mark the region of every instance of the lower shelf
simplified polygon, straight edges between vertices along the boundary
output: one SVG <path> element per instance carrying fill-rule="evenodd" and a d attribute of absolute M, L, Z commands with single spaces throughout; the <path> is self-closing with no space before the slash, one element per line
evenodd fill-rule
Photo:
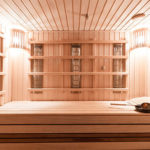
<path fill-rule="evenodd" d="M 128 88 L 28 88 L 29 91 L 48 91 L 52 90 L 67 91 L 94 91 L 103 90 L 118 91 L 128 91 Z"/>
<path fill-rule="evenodd" d="M 6 91 L 0 91 L 0 95 L 4 95 Z"/>

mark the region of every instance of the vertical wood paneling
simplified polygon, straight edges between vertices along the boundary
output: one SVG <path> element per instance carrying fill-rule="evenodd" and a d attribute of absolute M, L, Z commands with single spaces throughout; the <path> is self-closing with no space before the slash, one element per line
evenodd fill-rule
<path fill-rule="evenodd" d="M 10 51 L 9 57 L 9 65 L 11 65 L 12 81 L 12 87 L 11 85 L 12 93 L 12 100 L 123 100 L 128 99 L 128 92 L 115 92 L 107 90 L 89 91 L 84 91 L 80 93 L 72 93 L 68 91 L 64 91 L 54 90 L 44 91 L 40 93 L 33 93 L 28 91 L 27 88 L 30 88 L 28 80 L 30 79 L 27 74 L 30 70 L 29 71 L 29 66 L 30 60 L 28 59 L 29 55 L 29 50 L 18 50 L 14 57 Z M 150 95 L 149 88 L 149 71 L 146 69 L 149 68 L 149 62 L 148 51 L 144 50 L 144 53 L 142 52 L 131 51 L 128 61 L 129 65 L 127 70 L 129 73 L 129 83 L 130 91 L 129 89 L 130 98 L 142 96 Z M 116 40 L 125 39 L 125 34 L 121 32 L 105 31 L 107 32 L 101 31 L 96 32 L 92 31 L 88 32 L 83 31 L 79 32 L 79 31 L 73 32 L 75 31 L 52 32 L 45 31 L 43 32 L 34 32 L 30 34 L 32 35 L 31 39 L 36 40 L 45 41 L 74 39 L 72 40 Z M 82 72 L 99 72 L 112 71 L 112 60 L 106 59 L 92 59 L 86 60 L 82 59 Z M 82 56 L 90 55 L 91 56 L 113 56 L 113 44 L 82 44 Z M 102 76 L 104 75 L 97 76 L 93 76 L 87 75 L 82 77 L 82 88 L 93 88 L 112 87 L 112 76 Z M 44 72 L 71 72 L 71 65 L 70 60 L 58 59 L 44 59 Z M 50 76 L 44 76 L 43 84 L 45 88 L 69 88 L 71 84 L 71 76 Z M 58 45 L 48 45 L 44 44 L 44 56 L 70 56 L 71 52 L 70 48 L 70 44 Z M 146 60 L 147 64 L 144 64 Z M 25 81 L 21 81 L 25 78 Z"/>

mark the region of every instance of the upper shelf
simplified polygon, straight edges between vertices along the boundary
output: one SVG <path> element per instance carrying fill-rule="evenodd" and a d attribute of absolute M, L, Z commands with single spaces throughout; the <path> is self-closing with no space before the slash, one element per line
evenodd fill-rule
<path fill-rule="evenodd" d="M 127 41 L 125 40 L 67 40 L 53 41 L 35 41 L 37 40 L 33 41 L 35 40 L 30 40 L 29 43 L 32 44 L 106 44 L 121 43 L 127 43 Z"/>
<path fill-rule="evenodd" d="M 4 33 L 0 32 L 0 38 L 4 38 Z"/>
<path fill-rule="evenodd" d="M 102 58 L 107 59 L 105 58 L 112 59 L 126 59 L 129 57 L 125 56 L 32 56 L 28 59 L 50 59 L 48 58 L 55 59 L 91 59 Z"/>
<path fill-rule="evenodd" d="M 32 75 L 128 75 L 128 72 L 30 72 L 27 74 Z"/>
<path fill-rule="evenodd" d="M 6 74 L 4 72 L 0 72 L 0 76 L 2 76 Z"/>
<path fill-rule="evenodd" d="M 2 53 L 0 53 L 1 58 L 2 57 L 4 57 L 6 56 Z"/>

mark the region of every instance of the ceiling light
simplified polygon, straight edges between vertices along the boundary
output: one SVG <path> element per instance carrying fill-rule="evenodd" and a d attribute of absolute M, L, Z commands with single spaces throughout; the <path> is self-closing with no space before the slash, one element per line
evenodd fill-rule
<path fill-rule="evenodd" d="M 133 15 L 131 19 L 134 20 L 134 19 L 141 18 L 145 17 L 145 14 L 144 13 L 141 13 Z"/>

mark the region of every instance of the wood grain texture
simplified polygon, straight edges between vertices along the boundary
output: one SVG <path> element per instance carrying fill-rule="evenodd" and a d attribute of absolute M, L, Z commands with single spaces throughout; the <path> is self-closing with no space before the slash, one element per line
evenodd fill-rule
<path fill-rule="evenodd" d="M 120 94 L 113 93 L 112 82 L 112 75 L 117 74 L 111 72 L 112 70 L 110 58 L 116 59 L 113 55 L 113 43 L 126 43 L 125 36 L 124 32 L 104 32 L 102 31 L 98 32 L 90 31 L 92 32 L 76 31 L 64 31 L 62 32 L 29 32 L 32 36 L 30 42 L 32 44 L 36 43 L 40 44 L 44 44 L 44 55 L 40 59 L 44 58 L 44 71 L 40 73 L 36 72 L 32 73 L 29 71 L 30 76 L 34 74 L 39 75 L 44 75 L 44 89 L 42 93 L 36 94 L 36 92 L 30 92 L 30 99 L 33 100 L 82 100 L 125 100 L 127 97 L 127 87 L 124 94 L 121 98 Z M 71 57 L 70 50 L 72 42 L 73 44 L 81 43 L 82 54 L 81 59 L 81 66 L 82 72 L 77 74 L 82 74 L 81 84 L 82 88 L 87 89 L 93 88 L 97 89 L 100 88 L 104 90 L 99 91 L 93 90 L 79 90 L 84 91 L 77 94 L 71 93 L 65 90 L 65 88 L 70 88 L 71 82 L 70 75 L 75 74 L 70 72 L 70 68 L 71 64 L 70 61 Z M 60 88 L 64 88 L 64 90 L 60 90 L 51 92 L 51 89 L 57 89 Z M 123 54 L 119 59 L 127 58 L 127 56 Z M 122 76 L 127 75 L 127 72 L 121 72 Z M 32 56 L 31 58 L 34 59 L 34 57 L 37 59 L 40 57 Z M 112 90 L 108 91 L 105 91 L 107 88 Z M 102 77 L 107 76 L 106 79 Z M 93 59 L 87 59 L 91 57 Z M 46 82 L 47 79 L 50 82 Z M 115 91 L 120 89 L 114 89 Z M 64 59 L 59 59 L 62 57 Z M 97 57 L 97 60 L 94 59 Z"/>
<path fill-rule="evenodd" d="M 14 22 L 22 26 L 26 29 L 30 31 L 32 30 L 37 31 L 43 31 L 48 30 L 59 31 L 80 31 L 87 30 L 85 31 L 100 30 L 118 30 L 118 31 L 131 29 L 148 20 L 149 17 L 145 17 L 139 21 L 131 22 L 132 16 L 139 13 L 143 13 L 149 14 L 149 0 L 124 0 L 126 1 L 120 0 L 121 1 L 114 0 L 110 1 L 108 0 L 104 0 L 100 2 L 99 0 L 59 0 L 8 0 L 2 0 L 0 7 L 1 13 L 1 21 L 4 17 L 7 21 L 9 19 L 10 22 L 14 23 Z"/>
<path fill-rule="evenodd" d="M 20 150 L 20 149 L 24 150 L 28 149 L 37 150 L 37 149 L 42 150 L 49 150 L 49 146 L 50 147 L 54 150 L 57 150 L 68 149 L 68 147 L 71 147 L 72 150 L 91 150 L 91 149 L 95 150 L 99 150 L 100 146 L 103 150 L 132 150 L 130 149 L 137 150 L 148 150 L 149 145 L 150 146 L 149 142 L 115 142 L 102 142 L 100 143 L 96 142 L 86 143 L 81 143 L 75 142 L 77 143 L 25 143 L 27 144 L 21 143 L 7 143 L 0 144 L 0 148 L 6 150 L 11 150 L 13 148 L 15 150 Z"/>

